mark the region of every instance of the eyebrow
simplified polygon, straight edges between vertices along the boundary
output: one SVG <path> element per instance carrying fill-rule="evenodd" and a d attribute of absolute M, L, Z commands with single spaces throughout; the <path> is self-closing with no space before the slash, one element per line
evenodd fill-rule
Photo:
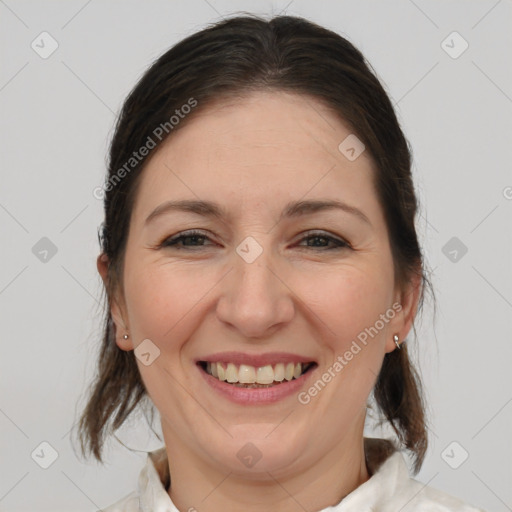
<path fill-rule="evenodd" d="M 328 210 L 338 209 L 355 216 L 371 226 L 371 223 L 367 216 L 359 209 L 344 202 L 336 200 L 303 200 L 288 203 L 283 210 L 280 216 L 279 221 L 285 218 L 291 218 Z M 212 217 L 221 219 L 228 218 L 227 214 L 221 206 L 215 203 L 209 201 L 195 200 L 179 200 L 177 201 L 168 201 L 163 203 L 154 209 L 145 220 L 146 225 L 156 218 L 173 211 L 179 211 L 192 213 L 207 217 Z"/>

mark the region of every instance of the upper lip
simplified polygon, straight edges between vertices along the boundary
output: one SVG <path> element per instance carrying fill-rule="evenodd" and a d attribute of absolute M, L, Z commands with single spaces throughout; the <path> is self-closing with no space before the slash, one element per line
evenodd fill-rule
<path fill-rule="evenodd" d="M 255 367 L 262 367 L 268 365 L 272 365 L 280 363 L 311 363 L 315 362 L 313 358 L 296 354 L 281 352 L 272 352 L 261 354 L 251 354 L 239 352 L 222 352 L 208 355 L 196 359 L 196 363 L 203 362 L 218 362 L 233 363 L 237 365 L 243 364 Z"/>

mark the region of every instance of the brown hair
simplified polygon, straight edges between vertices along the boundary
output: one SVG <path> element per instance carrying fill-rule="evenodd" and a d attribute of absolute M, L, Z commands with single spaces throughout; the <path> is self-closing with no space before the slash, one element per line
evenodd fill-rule
<path fill-rule="evenodd" d="M 417 201 L 412 180 L 410 151 L 386 92 L 360 52 L 348 41 L 336 33 L 297 17 L 279 16 L 269 20 L 245 15 L 222 21 L 184 39 L 158 58 L 142 77 L 127 98 L 119 115 L 110 149 L 108 176 L 104 199 L 105 219 L 100 233 L 102 249 L 109 261 L 104 333 L 98 364 L 98 372 L 79 423 L 79 435 L 83 455 L 92 453 L 100 462 L 105 438 L 117 430 L 137 406 L 149 400 L 139 373 L 133 351 L 127 352 L 117 348 L 110 307 L 114 293 L 122 289 L 123 264 L 131 212 L 144 165 L 162 142 L 196 113 L 216 100 L 261 89 L 286 91 L 313 97 L 338 114 L 364 144 L 375 162 L 374 182 L 388 228 L 397 284 L 404 286 L 414 275 L 422 277 L 418 312 L 422 307 L 426 285 L 431 286 L 426 274 L 415 228 Z M 415 460 L 414 472 L 420 471 L 428 443 L 420 379 L 409 359 L 407 343 L 400 349 L 386 354 L 373 394 L 384 421 L 389 421 L 403 446 L 412 452 Z M 149 136 L 155 143 L 157 127 L 166 127 L 164 135 L 149 155 L 127 169 L 126 164 L 137 150 L 147 144 Z M 172 127 L 169 119 L 192 98 L 198 106 Z"/>

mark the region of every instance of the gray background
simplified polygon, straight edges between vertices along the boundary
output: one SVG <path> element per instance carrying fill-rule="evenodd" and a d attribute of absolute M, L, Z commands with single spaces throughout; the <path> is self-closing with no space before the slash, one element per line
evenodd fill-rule
<path fill-rule="evenodd" d="M 510 61 L 512 4 L 510 0 L 468 1 L 244 1 L 198 0 L 182 1 L 0 1 L 1 70 L 0 74 L 1 140 L 0 232 L 2 242 L 0 274 L 1 345 L 0 450 L 0 511 L 91 511 L 108 505 L 134 489 L 137 475 L 145 460 L 143 451 L 161 446 L 159 440 L 147 434 L 147 425 L 134 419 L 118 436 L 132 451 L 113 441 L 104 467 L 77 459 L 68 434 L 77 417 L 77 406 L 93 373 L 100 334 L 100 280 L 94 264 L 98 251 L 96 229 L 102 220 L 102 204 L 91 193 L 103 180 L 105 157 L 115 117 L 121 102 L 150 63 L 176 41 L 214 21 L 242 10 L 263 14 L 285 12 L 309 18 L 348 37 L 368 57 L 397 106 L 398 114 L 414 150 L 414 173 L 421 206 L 418 228 L 437 294 L 439 310 L 435 320 L 427 303 L 417 342 L 408 337 L 422 367 L 431 419 L 431 445 L 418 479 L 490 511 L 512 510 L 512 337 L 512 199 L 511 146 L 512 78 Z M 31 48 L 32 41 L 48 50 L 51 41 L 37 36 L 45 30 L 58 42 L 58 49 L 45 60 Z M 39 443 L 47 442 L 59 453 L 55 462 L 43 470 L 52 452 Z M 58 252 L 45 254 L 43 236 L 51 240 Z M 465 52 L 453 59 L 464 47 L 464 39 L 470 45 Z M 368 435 L 382 434 L 369 426 Z"/>

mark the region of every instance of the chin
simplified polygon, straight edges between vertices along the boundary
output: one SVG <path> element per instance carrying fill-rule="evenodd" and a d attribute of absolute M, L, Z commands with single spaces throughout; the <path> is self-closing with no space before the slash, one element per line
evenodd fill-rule
<path fill-rule="evenodd" d="M 292 434 L 281 424 L 281 432 L 277 423 L 263 424 L 238 425 L 228 430 L 233 437 L 228 441 L 224 440 L 219 444 L 217 453 L 210 455 L 230 472 L 245 478 L 249 477 L 257 479 L 268 480 L 268 473 L 277 474 L 282 473 L 296 462 L 299 455 L 303 454 L 305 442 L 301 444 L 297 436 Z"/>

